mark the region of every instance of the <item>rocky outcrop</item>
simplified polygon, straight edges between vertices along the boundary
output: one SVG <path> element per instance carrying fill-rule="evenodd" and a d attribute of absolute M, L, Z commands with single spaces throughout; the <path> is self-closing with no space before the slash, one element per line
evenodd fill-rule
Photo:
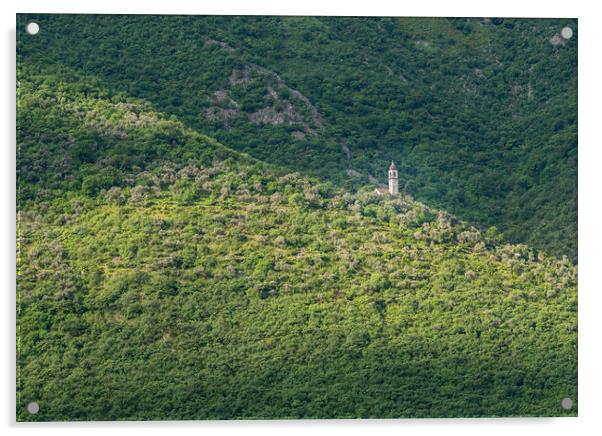
<path fill-rule="evenodd" d="M 323 117 L 312 103 L 309 98 L 296 89 L 292 88 L 275 72 L 259 65 L 247 62 L 242 68 L 234 68 L 228 78 L 228 84 L 230 89 L 240 86 L 244 86 L 255 81 L 259 81 L 265 85 L 266 91 L 262 107 L 247 115 L 250 121 L 256 124 L 262 124 L 299 126 L 299 129 L 290 133 L 295 139 L 301 139 L 308 135 L 316 135 L 318 130 L 324 129 Z M 208 118 L 213 120 L 217 119 L 226 120 L 230 119 L 240 112 L 239 107 L 229 96 L 229 90 L 217 90 L 212 97 L 212 106 L 205 112 Z"/>
<path fill-rule="evenodd" d="M 208 119 L 214 121 L 221 121 L 228 125 L 229 121 L 236 117 L 240 111 L 239 104 L 231 98 L 226 90 L 219 90 L 214 92 L 210 99 L 211 101 L 211 106 L 205 109 L 205 114 Z"/>
<path fill-rule="evenodd" d="M 212 39 L 210 39 L 205 41 L 204 46 L 206 47 L 213 46 L 217 46 L 223 49 L 228 52 L 233 52 L 236 50 L 228 44 L 224 42 Z"/>

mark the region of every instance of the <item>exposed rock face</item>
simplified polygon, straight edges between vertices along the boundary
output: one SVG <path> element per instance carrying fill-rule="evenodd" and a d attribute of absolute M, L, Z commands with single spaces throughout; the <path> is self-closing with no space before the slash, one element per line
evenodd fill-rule
<path fill-rule="evenodd" d="M 228 84 L 232 88 L 256 81 L 264 83 L 266 87 L 265 104 L 259 109 L 248 115 L 249 119 L 256 124 L 268 124 L 275 125 L 284 124 L 299 127 L 299 130 L 291 133 L 296 139 L 301 139 L 307 135 L 315 135 L 316 131 L 324 128 L 323 118 L 317 109 L 306 96 L 299 91 L 288 86 L 286 82 L 276 73 L 259 65 L 248 63 L 241 68 L 234 68 L 228 79 Z M 233 110 L 239 108 L 237 107 L 224 110 L 214 110 L 211 115 L 215 117 L 228 117 L 236 114 Z M 214 97 L 220 102 L 226 99 L 227 91 L 222 90 L 215 93 Z M 303 107 L 310 115 L 309 119 L 303 115 Z"/>
<path fill-rule="evenodd" d="M 253 63 L 247 62 L 237 66 L 231 71 L 224 89 L 217 90 L 209 99 L 209 106 L 204 110 L 204 114 L 210 121 L 222 121 L 227 125 L 229 121 L 240 115 L 246 116 L 250 121 L 258 125 L 266 124 L 275 125 L 287 125 L 297 128 L 290 133 L 296 139 L 302 139 L 309 135 L 316 135 L 318 130 L 324 129 L 323 117 L 307 96 L 303 95 L 300 91 L 291 87 L 275 72 L 269 69 Z M 251 86 L 256 89 L 265 88 L 264 95 L 252 104 L 253 108 L 249 110 L 248 103 L 243 100 L 236 102 L 230 95 L 239 95 L 241 91 L 240 87 Z M 238 51 L 225 42 L 213 39 L 209 39 L 204 42 L 205 47 L 215 46 L 229 53 Z"/>
<path fill-rule="evenodd" d="M 224 90 L 219 90 L 215 92 L 213 96 L 216 101 L 221 103 L 222 102 L 229 98 L 227 92 Z"/>
<path fill-rule="evenodd" d="M 206 109 L 205 113 L 208 119 L 213 121 L 217 120 L 221 120 L 226 122 L 234 118 L 238 114 L 239 110 L 237 109 L 225 109 L 212 107 L 207 109 Z"/>
<path fill-rule="evenodd" d="M 251 71 L 250 66 L 246 65 L 242 70 L 238 69 L 234 69 L 229 77 L 229 85 L 233 86 L 247 83 L 251 81 Z"/>
<path fill-rule="evenodd" d="M 287 89 L 290 95 L 302 101 L 312 115 L 313 121 L 319 130 L 324 128 L 322 117 L 318 111 L 315 107 L 307 97 L 297 90 L 289 87 L 283 79 L 279 75 L 272 71 L 266 68 L 253 64 L 249 64 L 250 67 L 255 69 L 259 73 L 269 78 L 274 79 L 278 85 Z"/>
<path fill-rule="evenodd" d="M 213 121 L 222 121 L 227 125 L 230 120 L 236 117 L 236 116 L 240 111 L 238 103 L 229 96 L 227 90 L 217 90 L 211 97 L 211 106 L 204 111 L 207 118 Z"/>
<path fill-rule="evenodd" d="M 264 107 L 250 114 L 248 119 L 257 124 L 269 124 L 274 125 L 285 124 L 293 126 L 298 126 L 302 128 L 303 132 L 298 132 L 301 133 L 315 135 L 315 130 L 310 127 L 304 120 L 303 115 L 297 111 L 295 107 L 288 101 L 280 99 L 276 93 L 272 90 L 276 96 L 274 98 L 280 103 L 276 106 L 268 107 Z"/>
<path fill-rule="evenodd" d="M 270 86 L 267 87 L 268 95 L 271 97 L 275 99 L 279 99 L 278 93 Z"/>
<path fill-rule="evenodd" d="M 212 39 L 208 39 L 210 40 L 205 41 L 204 45 L 205 47 L 212 46 L 217 46 L 229 52 L 233 52 L 236 50 L 228 44 L 224 42 Z"/>
<path fill-rule="evenodd" d="M 277 111 L 271 108 L 263 108 L 249 115 L 250 120 L 258 124 L 270 124 L 274 125 L 283 124 L 285 121 L 285 115 L 282 111 Z M 289 124 L 293 124 L 293 121 L 289 119 Z"/>

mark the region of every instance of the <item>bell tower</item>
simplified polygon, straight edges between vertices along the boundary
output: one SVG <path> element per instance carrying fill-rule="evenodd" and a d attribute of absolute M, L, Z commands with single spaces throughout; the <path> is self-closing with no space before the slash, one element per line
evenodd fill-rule
<path fill-rule="evenodd" d="M 389 189 L 389 194 L 394 195 L 398 194 L 399 190 L 398 189 L 398 173 L 397 168 L 392 160 L 388 173 Z"/>

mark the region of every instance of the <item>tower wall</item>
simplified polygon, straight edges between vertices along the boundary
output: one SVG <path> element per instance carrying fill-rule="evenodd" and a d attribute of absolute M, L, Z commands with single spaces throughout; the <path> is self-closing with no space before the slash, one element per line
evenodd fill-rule
<path fill-rule="evenodd" d="M 389 170 L 389 193 L 393 195 L 394 194 L 398 194 L 399 191 L 398 186 L 398 174 L 397 170 Z"/>

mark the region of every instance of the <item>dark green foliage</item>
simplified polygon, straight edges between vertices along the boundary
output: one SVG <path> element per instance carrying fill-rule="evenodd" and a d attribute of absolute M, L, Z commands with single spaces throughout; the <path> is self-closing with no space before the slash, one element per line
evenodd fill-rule
<path fill-rule="evenodd" d="M 246 17 L 32 15 L 19 17 L 19 33 L 27 19 L 36 18 L 43 30 L 34 38 L 18 38 L 19 62 L 40 66 L 51 64 L 66 66 L 98 79 L 109 95 L 127 95 L 147 99 L 163 112 L 177 116 L 182 122 L 236 149 L 277 165 L 283 172 L 298 171 L 332 180 L 349 190 L 368 183 L 368 173 L 383 181 L 385 166 L 392 158 L 400 164 L 400 181 L 417 199 L 450 211 L 482 228 L 497 226 L 508 241 L 523 242 L 577 262 L 577 20 L 564 19 L 467 19 L 302 17 Z M 82 163 L 93 159 L 95 138 L 88 138 L 69 158 Z M 575 32 L 573 38 L 558 46 L 552 46 L 550 38 L 568 24 Z M 95 191 L 105 182 L 94 179 L 90 188 Z M 359 177 L 348 177 L 349 168 L 360 173 Z M 133 159 L 123 156 L 125 164 Z"/>
<path fill-rule="evenodd" d="M 523 245 L 503 245 L 496 229 L 484 232 L 406 196 L 389 198 L 373 195 L 370 189 L 352 193 L 296 173 L 281 175 L 278 169 L 227 148 L 168 116 L 162 116 L 146 101 L 109 93 L 93 79 L 82 79 L 66 67 L 52 66 L 45 70 L 21 62 L 19 73 L 18 110 L 17 405 L 17 420 L 48 420 L 435 417 L 576 415 L 559 407 L 562 397 L 577 399 L 577 269 L 566 257 L 561 260 Z M 27 415 L 25 405 L 30 401 L 40 402 L 40 414 Z"/>

